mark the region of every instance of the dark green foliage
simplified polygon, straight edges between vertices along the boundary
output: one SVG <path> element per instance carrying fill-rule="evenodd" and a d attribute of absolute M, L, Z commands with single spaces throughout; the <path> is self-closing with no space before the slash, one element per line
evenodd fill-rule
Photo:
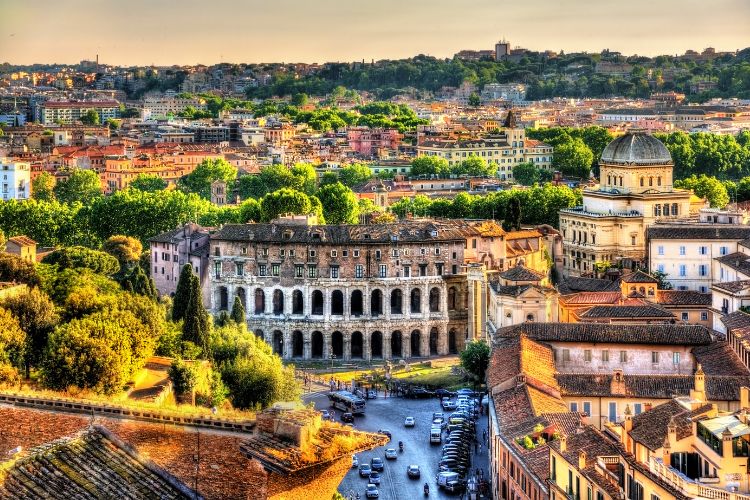
<path fill-rule="evenodd" d="M 193 290 L 192 281 L 195 275 L 191 264 L 185 264 L 182 268 L 177 285 L 175 294 L 173 298 L 172 309 L 172 321 L 178 321 L 183 320 L 189 304 Z"/>
<path fill-rule="evenodd" d="M 208 314 L 203 305 L 200 287 L 199 278 L 193 274 L 190 282 L 191 290 L 189 300 L 184 314 L 183 323 L 182 335 L 183 341 L 192 342 L 202 350 L 202 356 L 206 358 L 210 357 L 210 347 L 208 342 L 211 329 L 211 322 Z"/>
<path fill-rule="evenodd" d="M 476 341 L 476 340 L 467 344 L 465 349 L 461 352 L 460 357 L 461 366 L 469 373 L 473 376 L 475 385 L 479 385 L 485 383 L 485 377 L 487 368 L 489 364 L 490 353 L 490 349 L 486 342 L 482 340 Z"/>
<path fill-rule="evenodd" d="M 236 296 L 234 300 L 231 312 L 230 319 L 237 323 L 245 323 L 246 319 L 246 311 L 244 306 L 239 296 Z"/>
<path fill-rule="evenodd" d="M 262 221 L 267 222 L 284 214 L 309 214 L 314 212 L 312 206 L 311 199 L 305 193 L 286 188 L 284 188 L 264 196 L 260 203 L 261 215 Z"/>
<path fill-rule="evenodd" d="M 40 283 L 40 277 L 34 264 L 25 260 L 18 256 L 12 254 L 0 253 L 0 282 L 11 282 L 24 283 L 30 286 L 38 286 Z"/>
<path fill-rule="evenodd" d="M 354 163 L 346 166 L 339 171 L 339 179 L 342 184 L 351 188 L 361 185 L 370 180 L 373 176 L 371 169 L 367 166 L 362 164 L 358 164 Z"/>
<path fill-rule="evenodd" d="M 68 178 L 60 181 L 54 186 L 54 194 L 57 200 L 63 203 L 69 203 L 80 202 L 87 205 L 94 199 L 102 196 L 101 182 L 98 174 L 92 170 L 87 170 L 75 169 Z"/>
<path fill-rule="evenodd" d="M 132 189 L 137 189 L 141 191 L 152 192 L 163 190 L 167 187 L 167 182 L 155 174 L 140 174 L 128 185 Z"/>
<path fill-rule="evenodd" d="M 521 207 L 519 198 L 515 197 L 509 200 L 507 217 L 504 224 L 506 230 L 520 230 L 521 224 Z"/>
<path fill-rule="evenodd" d="M 153 279 L 146 275 L 143 269 L 139 265 L 134 267 L 130 273 L 123 282 L 123 288 L 127 291 L 146 297 L 152 300 L 156 300 L 158 295 Z"/>
<path fill-rule="evenodd" d="M 180 358 L 175 358 L 172 362 L 168 371 L 169 376 L 172 382 L 174 393 L 179 396 L 191 393 L 195 388 L 197 380 L 197 371 L 193 363 L 187 364 Z"/>
<path fill-rule="evenodd" d="M 324 218 L 328 224 L 354 224 L 358 223 L 359 209 L 358 201 L 356 196 L 351 189 L 339 182 L 332 184 L 328 184 L 320 188 L 316 196 L 320 201 L 322 205 Z"/>
<path fill-rule="evenodd" d="M 232 189 L 237 175 L 237 169 L 224 159 L 207 159 L 202 162 L 189 174 L 179 180 L 178 184 L 185 192 L 198 194 L 203 199 L 210 200 L 211 196 L 211 184 L 218 179 L 226 182 L 228 192 Z"/>
<path fill-rule="evenodd" d="M 59 269 L 75 269 L 86 268 L 98 274 L 109 276 L 114 275 L 121 269 L 117 259 L 108 253 L 79 246 L 58 249 L 42 258 L 42 263 L 53 265 L 57 265 Z"/>

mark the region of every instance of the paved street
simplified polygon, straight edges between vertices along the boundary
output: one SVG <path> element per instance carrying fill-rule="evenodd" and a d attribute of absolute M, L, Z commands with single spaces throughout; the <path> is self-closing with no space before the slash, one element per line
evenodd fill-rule
<path fill-rule="evenodd" d="M 419 400 L 399 398 L 384 398 L 382 396 L 377 399 L 367 401 L 366 415 L 357 417 L 354 424 L 357 429 L 374 432 L 380 429 L 391 430 L 393 440 L 387 445 L 359 455 L 360 463 L 369 463 L 373 456 L 379 456 L 384 460 L 385 466 L 380 487 L 380 500 L 397 500 L 423 498 L 423 484 L 428 481 L 430 488 L 429 498 L 460 498 L 460 494 L 452 495 L 438 489 L 435 479 L 441 454 L 441 445 L 429 444 L 429 430 L 433 411 L 442 411 L 438 399 Z M 338 489 L 346 498 L 353 497 L 358 492 L 363 500 L 367 480 L 359 477 L 357 469 L 352 469 L 346 476 Z M 484 475 L 488 473 L 487 447 L 483 446 L 480 455 L 472 453 L 472 470 L 479 468 L 484 469 Z M 330 409 L 325 391 L 304 396 L 305 402 L 314 402 L 317 409 Z M 385 448 L 390 447 L 398 449 L 398 441 L 404 441 L 404 453 L 399 453 L 398 460 L 385 460 Z M 422 475 L 421 479 L 408 479 L 406 469 L 409 464 L 418 464 Z M 478 438 L 482 440 L 482 431 L 487 429 L 486 414 L 477 421 Z M 404 428 L 404 419 L 408 416 L 414 416 L 417 422 L 414 428 Z M 338 422 L 341 413 L 338 409 L 335 416 Z"/>

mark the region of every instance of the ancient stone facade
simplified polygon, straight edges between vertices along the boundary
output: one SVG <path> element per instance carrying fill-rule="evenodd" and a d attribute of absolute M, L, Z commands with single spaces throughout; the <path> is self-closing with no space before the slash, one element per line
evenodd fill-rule
<path fill-rule="evenodd" d="M 226 225 L 211 236 L 210 310 L 214 313 L 230 309 L 237 296 L 245 306 L 249 328 L 266 339 L 284 359 L 386 359 L 423 357 L 460 352 L 467 338 L 467 306 L 469 302 L 465 264 L 466 235 L 478 235 L 461 222 L 407 221 L 395 224 L 351 226 L 345 225 L 311 226 L 301 220 L 284 220 L 269 224 Z"/>

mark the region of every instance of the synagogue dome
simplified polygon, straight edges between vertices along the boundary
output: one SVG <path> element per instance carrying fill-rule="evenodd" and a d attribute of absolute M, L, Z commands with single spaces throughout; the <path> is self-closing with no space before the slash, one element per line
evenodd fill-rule
<path fill-rule="evenodd" d="M 643 132 L 630 132 L 615 139 L 606 146 L 601 155 L 601 163 L 619 165 L 659 165 L 672 164 L 672 158 L 666 146 L 660 141 L 651 135 Z"/>

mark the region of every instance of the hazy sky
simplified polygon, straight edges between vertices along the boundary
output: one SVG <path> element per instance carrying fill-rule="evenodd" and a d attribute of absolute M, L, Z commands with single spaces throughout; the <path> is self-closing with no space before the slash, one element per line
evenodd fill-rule
<path fill-rule="evenodd" d="M 225 62 L 317 62 L 410 57 L 421 53 L 445 58 L 462 49 L 489 49 L 503 36 L 515 46 L 537 49 L 598 52 L 605 47 L 628 54 L 658 55 L 682 53 L 687 49 L 701 50 L 710 45 L 721 51 L 750 47 L 750 0 L 358 0 L 0 0 L 0 63 L 73 63 L 100 55 L 100 61 L 112 64 L 185 64 Z"/>

